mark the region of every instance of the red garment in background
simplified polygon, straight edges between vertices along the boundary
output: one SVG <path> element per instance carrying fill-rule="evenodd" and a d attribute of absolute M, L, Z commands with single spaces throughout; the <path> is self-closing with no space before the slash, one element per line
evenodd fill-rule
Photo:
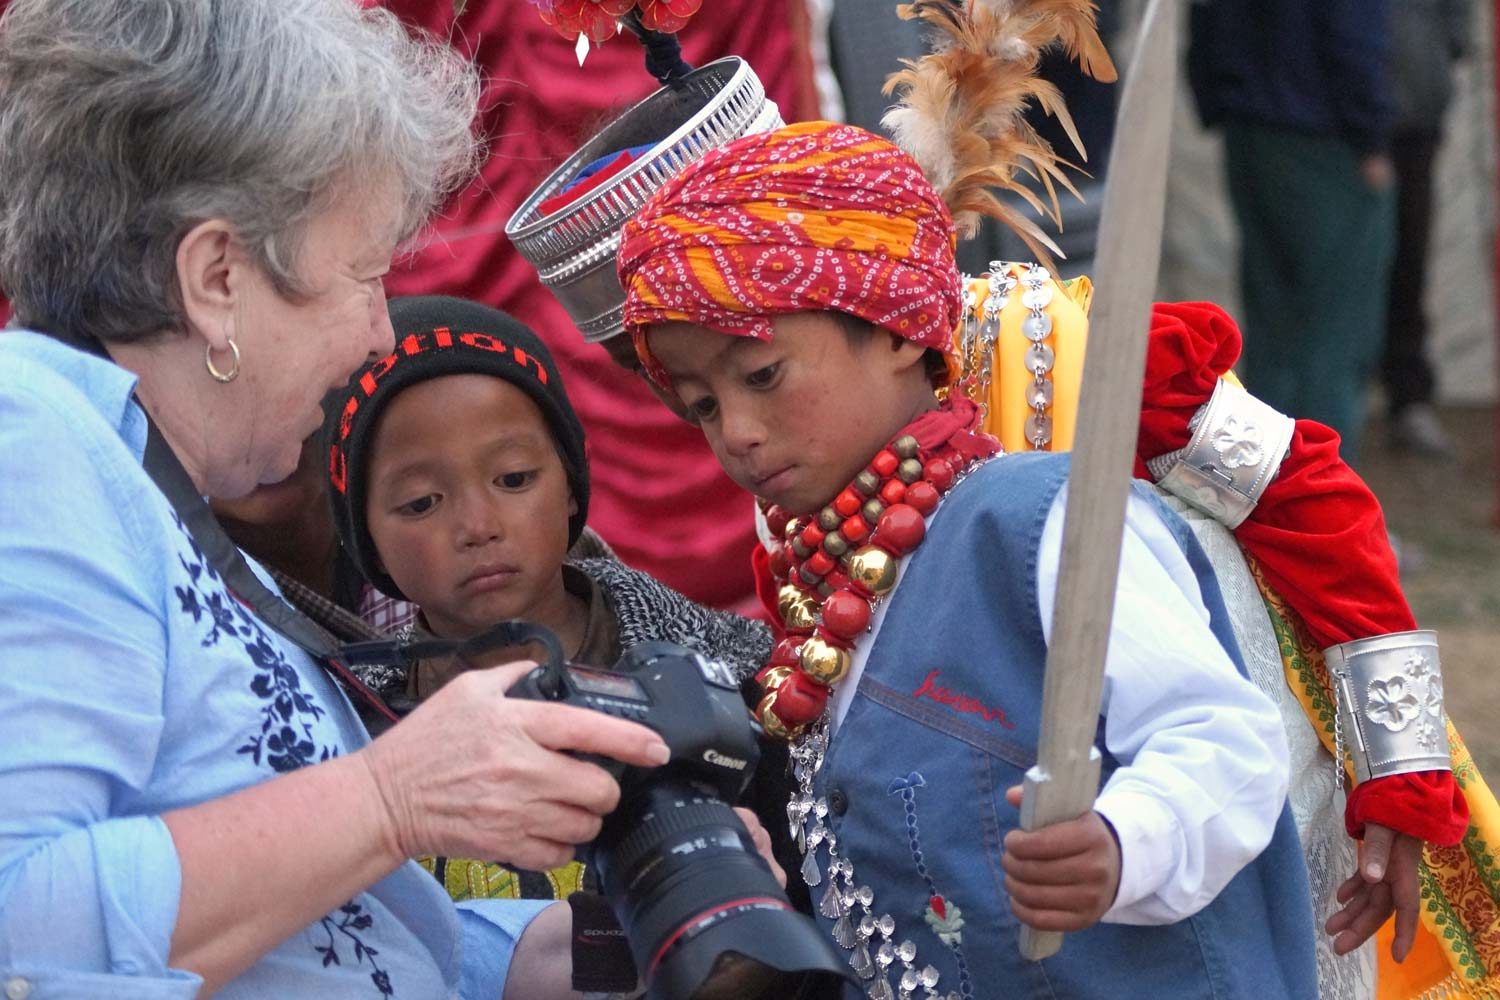
<path fill-rule="evenodd" d="M 469 4 L 452 37 L 457 48 L 474 58 L 487 79 L 481 128 L 491 147 L 479 179 L 446 210 L 431 241 L 411 260 L 399 261 L 387 283 L 388 294 L 442 293 L 470 298 L 511 312 L 538 331 L 563 370 L 568 394 L 587 431 L 593 488 L 588 522 L 629 562 L 705 604 L 754 608 L 753 583 L 743 555 L 754 542 L 752 501 L 719 470 L 699 431 L 673 417 L 637 378 L 614 365 L 600 347 L 585 344 L 565 313 L 502 234 L 505 222 L 534 187 L 603 123 L 659 86 L 644 70 L 641 46 L 626 35 L 593 49 L 580 69 L 572 44 L 547 27 L 525 0 Z M 809 59 L 805 51 L 802 0 L 716 0 L 703 6 L 680 35 L 686 60 L 696 66 L 727 55 L 741 55 L 753 66 L 787 121 L 818 117 Z M 405 21 L 449 37 L 452 4 L 445 0 L 384 0 Z"/>
<path fill-rule="evenodd" d="M 1338 456 L 1338 435 L 1323 424 L 1297 419 L 1290 452 L 1248 519 L 1234 532 L 1243 549 L 1257 562 L 1271 587 L 1297 612 L 1320 647 L 1417 628 L 1400 586 L 1396 563 L 1378 501 L 1365 484 Z M 1144 461 L 1187 446 L 1189 420 L 1209 399 L 1218 380 L 1240 356 L 1241 336 L 1233 320 L 1217 306 L 1207 303 L 1158 303 L 1153 310 L 1135 473 L 1149 480 Z M 1344 817 L 1351 836 L 1362 837 L 1365 824 L 1372 821 L 1436 844 L 1457 844 L 1467 828 L 1469 809 L 1450 771 L 1432 771 L 1397 775 L 1361 783 L 1350 793 Z"/>

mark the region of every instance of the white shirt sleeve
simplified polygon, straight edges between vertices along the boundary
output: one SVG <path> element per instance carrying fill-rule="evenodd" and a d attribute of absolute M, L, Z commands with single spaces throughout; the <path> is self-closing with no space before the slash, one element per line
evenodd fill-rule
<path fill-rule="evenodd" d="M 1128 506 L 1102 699 L 1106 744 L 1120 765 L 1096 799 L 1095 809 L 1114 827 L 1121 846 L 1122 868 L 1117 898 L 1103 921 L 1147 925 L 1175 922 L 1195 914 L 1268 845 L 1288 791 L 1289 755 L 1278 708 L 1241 674 L 1208 627 L 1209 617 L 1195 575 L 1165 524 L 1147 501 L 1132 495 Z M 1051 509 L 1040 541 L 1037 584 L 1044 637 L 1050 642 L 1066 495 L 1064 488 Z"/>

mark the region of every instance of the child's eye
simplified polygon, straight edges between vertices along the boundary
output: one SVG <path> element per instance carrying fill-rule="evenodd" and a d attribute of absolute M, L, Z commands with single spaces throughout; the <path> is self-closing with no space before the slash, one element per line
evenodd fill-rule
<path fill-rule="evenodd" d="M 748 386 L 759 389 L 767 388 L 772 385 L 780 371 L 780 362 L 756 370 L 747 375 L 745 381 Z"/>
<path fill-rule="evenodd" d="M 408 517 L 420 516 L 433 508 L 437 501 L 437 495 L 429 494 L 410 501 L 397 507 L 396 512 L 400 515 Z"/>
<path fill-rule="evenodd" d="M 499 477 L 496 481 L 504 490 L 520 490 L 531 484 L 536 478 L 538 470 L 526 470 L 507 473 Z"/>
<path fill-rule="evenodd" d="M 716 414 L 718 409 L 717 400 L 711 396 L 704 396 L 687 404 L 688 411 L 694 419 L 701 421 L 712 419 Z"/>

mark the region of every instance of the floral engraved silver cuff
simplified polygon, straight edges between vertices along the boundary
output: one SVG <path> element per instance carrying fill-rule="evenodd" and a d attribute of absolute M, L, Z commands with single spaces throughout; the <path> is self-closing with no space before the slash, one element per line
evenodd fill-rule
<path fill-rule="evenodd" d="M 1336 645 L 1323 652 L 1333 679 L 1338 702 L 1339 729 L 1349 742 L 1348 749 L 1358 782 L 1399 773 L 1449 769 L 1450 761 L 1443 704 L 1443 690 L 1436 632 L 1422 630 L 1389 634 Z"/>
<path fill-rule="evenodd" d="M 1238 527 L 1253 510 L 1287 454 L 1296 423 L 1244 390 L 1220 379 L 1209 402 L 1195 418 L 1196 426 L 1186 449 L 1152 460 L 1147 466 L 1163 488 L 1231 529 Z"/>

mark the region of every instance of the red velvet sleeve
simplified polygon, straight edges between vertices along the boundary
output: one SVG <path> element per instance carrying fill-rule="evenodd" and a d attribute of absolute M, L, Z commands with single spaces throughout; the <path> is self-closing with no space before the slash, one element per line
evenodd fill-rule
<path fill-rule="evenodd" d="M 1363 481 L 1338 457 L 1338 435 L 1322 424 L 1298 419 L 1288 455 L 1251 516 L 1234 532 L 1241 545 L 1257 562 L 1271 586 L 1296 610 L 1321 648 L 1363 637 L 1415 629 L 1416 623 L 1399 585 L 1396 563 L 1378 502 Z M 1188 420 L 1209 398 L 1217 381 L 1239 357 L 1242 338 L 1224 310 L 1207 303 L 1156 304 L 1150 334 L 1135 475 L 1149 479 L 1144 461 L 1188 445 Z M 1351 836 L 1362 836 L 1365 823 L 1374 822 L 1437 844 L 1457 844 L 1467 827 L 1468 808 L 1450 772 L 1429 771 L 1381 778 L 1359 784 L 1347 800 L 1346 824 Z"/>

